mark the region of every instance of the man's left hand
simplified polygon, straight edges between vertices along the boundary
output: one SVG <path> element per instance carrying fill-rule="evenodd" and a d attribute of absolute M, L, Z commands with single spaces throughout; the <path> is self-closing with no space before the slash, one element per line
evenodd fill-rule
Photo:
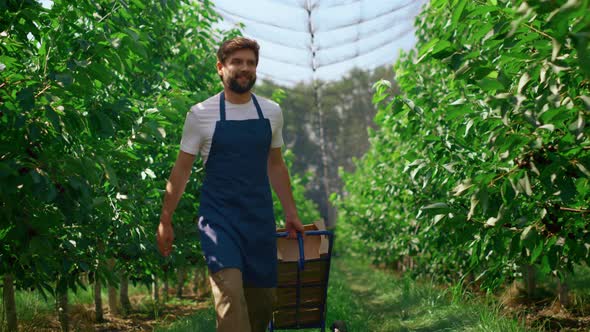
<path fill-rule="evenodd" d="M 286 219 L 286 224 L 285 224 L 288 234 L 287 238 L 292 239 L 296 239 L 297 237 L 297 232 L 301 232 L 304 237 L 304 228 L 298 216 L 292 217 L 287 216 Z"/>

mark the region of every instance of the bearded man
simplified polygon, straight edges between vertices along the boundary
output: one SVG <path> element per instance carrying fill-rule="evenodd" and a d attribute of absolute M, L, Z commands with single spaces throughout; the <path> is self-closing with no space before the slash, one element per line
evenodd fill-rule
<path fill-rule="evenodd" d="M 217 71 L 223 82 L 223 91 L 192 107 L 186 117 L 179 153 L 167 184 L 157 237 L 160 252 L 166 257 L 171 253 L 173 239 L 172 216 L 189 178 L 192 166 L 197 154 L 202 156 L 205 167 L 205 178 L 202 186 L 198 226 L 200 231 L 201 246 L 207 263 L 215 302 L 218 332 L 264 332 L 271 318 L 277 280 L 276 232 L 271 189 L 271 184 L 285 211 L 286 226 L 290 238 L 296 238 L 297 232 L 303 232 L 303 227 L 296 210 L 288 172 L 281 153 L 283 119 L 282 112 L 278 104 L 264 98 L 255 96 L 251 91 L 256 81 L 256 70 L 259 58 L 259 46 L 255 40 L 238 37 L 222 43 L 217 53 Z"/>

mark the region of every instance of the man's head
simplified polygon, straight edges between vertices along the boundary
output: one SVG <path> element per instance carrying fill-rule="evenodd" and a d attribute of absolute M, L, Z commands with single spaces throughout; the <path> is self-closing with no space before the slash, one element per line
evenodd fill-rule
<path fill-rule="evenodd" d="M 225 87 L 236 93 L 242 94 L 249 92 L 256 82 L 256 69 L 259 58 L 259 46 L 256 41 L 242 37 L 238 37 L 228 40 L 222 43 L 217 53 L 218 62 L 217 63 L 217 69 Z"/>

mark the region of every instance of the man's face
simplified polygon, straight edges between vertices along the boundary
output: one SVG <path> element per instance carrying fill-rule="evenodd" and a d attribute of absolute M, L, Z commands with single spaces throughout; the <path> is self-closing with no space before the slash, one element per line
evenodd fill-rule
<path fill-rule="evenodd" d="M 256 60 L 255 53 L 249 49 L 243 49 L 235 52 L 228 57 L 224 63 L 217 62 L 218 73 L 222 78 L 224 86 L 236 93 L 241 94 L 249 92 L 256 82 Z"/>

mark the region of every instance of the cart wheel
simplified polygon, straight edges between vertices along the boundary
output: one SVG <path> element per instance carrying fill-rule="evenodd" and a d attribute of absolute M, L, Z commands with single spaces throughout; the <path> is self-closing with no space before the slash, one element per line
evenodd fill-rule
<path fill-rule="evenodd" d="M 338 320 L 336 321 L 334 321 L 331 327 L 331 331 L 334 332 L 347 332 L 346 323 L 345 325 L 344 321 Z"/>

